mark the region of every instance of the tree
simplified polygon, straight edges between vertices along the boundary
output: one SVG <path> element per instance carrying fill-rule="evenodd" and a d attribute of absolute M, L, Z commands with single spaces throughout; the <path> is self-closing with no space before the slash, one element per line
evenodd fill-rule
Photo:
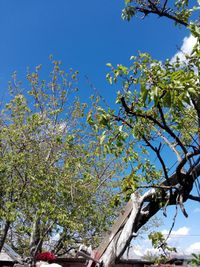
<path fill-rule="evenodd" d="M 152 13 L 169 18 L 179 25 L 187 26 L 192 34 L 196 39 L 191 55 L 185 55 L 185 62 L 176 57 L 175 63 L 169 60 L 162 62 L 155 60 L 147 53 L 141 53 L 137 56 L 131 56 L 131 66 L 127 67 L 119 64 L 115 67 L 110 63 L 106 64 L 111 68 L 107 78 L 110 84 L 116 84 L 120 89 L 117 94 L 115 110 L 103 107 L 98 104 L 92 116 L 90 112 L 87 119 L 92 126 L 102 130 L 101 140 L 108 153 L 121 158 L 125 169 L 128 165 L 131 173 L 123 179 L 121 192 L 127 200 L 131 195 L 132 207 L 129 216 L 115 236 L 110 239 L 110 243 L 100 258 L 103 262 L 105 267 L 111 267 L 122 255 L 131 241 L 137 234 L 140 228 L 147 223 L 149 219 L 162 209 L 165 216 L 168 205 L 175 205 L 176 209 L 175 219 L 179 207 L 186 218 L 188 214 L 183 204 L 188 200 L 200 201 L 200 190 L 198 178 L 200 174 L 200 85 L 199 81 L 200 61 L 200 30 L 198 22 L 193 22 L 188 19 L 198 7 L 188 8 L 188 1 L 175 1 L 175 7 L 169 7 L 168 1 L 137 1 L 127 0 L 122 16 L 129 21 L 136 13 L 140 12 L 145 16 Z M 174 168 L 170 168 L 169 157 L 177 163 Z M 122 199 L 120 194 L 118 200 Z"/>
<path fill-rule="evenodd" d="M 0 251 L 6 241 L 21 254 L 35 256 L 37 252 L 43 249 L 49 249 L 59 255 L 65 254 L 82 243 L 96 244 L 102 230 L 107 228 L 112 218 L 113 212 L 110 203 L 113 193 L 110 179 L 118 168 L 112 157 L 107 158 L 97 153 L 100 146 L 96 141 L 96 137 L 85 124 L 84 115 L 87 104 L 81 104 L 76 95 L 77 72 L 71 70 L 66 74 L 62 69 L 59 61 L 52 61 L 53 65 L 49 80 L 41 80 L 41 66 L 36 67 L 34 72 L 29 71 L 27 75 L 26 91 L 18 81 L 15 73 L 10 84 L 10 94 L 8 103 L 2 105 L 0 125 L 1 129 L 0 136 L 0 174 L 1 178 L 0 191 L 1 196 L 0 201 Z"/>
<path fill-rule="evenodd" d="M 156 257 L 154 261 L 152 262 L 157 263 L 165 263 L 170 257 L 172 252 L 177 252 L 176 248 L 174 247 L 169 246 L 166 241 L 166 239 L 163 235 L 162 233 L 158 232 L 151 232 L 148 236 L 152 243 L 154 249 L 155 249 L 160 253 L 154 256 L 156 256 Z M 147 257 L 151 255 L 150 254 L 148 255 L 147 253 Z"/>

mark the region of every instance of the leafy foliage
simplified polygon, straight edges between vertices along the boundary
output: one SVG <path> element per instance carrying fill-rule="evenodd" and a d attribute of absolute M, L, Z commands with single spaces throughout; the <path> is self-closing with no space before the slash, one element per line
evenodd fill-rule
<path fill-rule="evenodd" d="M 191 261 L 190 262 L 192 266 L 199 266 L 200 264 L 200 254 L 198 254 L 192 253 L 192 257 L 193 257 Z"/>
<path fill-rule="evenodd" d="M 152 232 L 149 236 L 149 238 L 151 241 L 154 248 L 154 249 L 158 249 L 161 253 L 159 256 L 158 254 L 155 260 L 156 263 L 165 263 L 170 256 L 171 251 L 172 252 L 177 252 L 175 247 L 172 247 L 167 244 L 166 239 L 162 234 L 163 233 L 157 232 Z"/>
<path fill-rule="evenodd" d="M 161 61 L 155 60 L 147 53 L 141 53 L 130 58 L 130 66 L 125 66 L 121 64 L 114 66 L 110 63 L 106 65 L 111 69 L 106 77 L 111 86 L 117 88 L 116 107 L 113 109 L 97 104 L 95 111 L 89 113 L 89 122 L 92 127 L 101 131 L 101 142 L 106 152 L 121 159 L 127 172 L 121 184 L 121 191 L 117 193 L 115 205 L 119 205 L 121 199 L 129 200 L 131 193 L 138 197 L 138 193 L 144 200 L 140 208 L 140 213 L 133 223 L 132 231 L 136 232 L 154 215 L 161 209 L 166 217 L 166 206 L 171 205 L 176 205 L 176 212 L 172 226 L 173 227 L 178 208 L 178 206 L 186 218 L 188 215 L 183 203 L 189 199 L 200 202 L 200 191 L 198 177 L 200 173 L 199 157 L 200 153 L 199 147 L 200 141 L 200 85 L 199 81 L 200 63 L 200 32 L 199 23 L 190 21 L 189 17 L 198 7 L 188 8 L 189 1 L 176 1 L 173 9 L 168 7 L 169 1 L 125 1 L 126 7 L 123 13 L 123 17 L 129 20 L 138 13 L 142 13 L 146 16 L 151 13 L 166 17 L 189 28 L 192 35 L 197 39 L 191 54 L 184 54 L 185 60 L 181 60 L 177 57 L 174 61 L 170 60 Z M 156 239 L 152 236 L 154 244 L 162 243 L 166 246 L 165 242 L 159 234 Z M 130 237 L 123 241 L 126 248 L 129 243 Z M 118 253 L 121 255 L 124 248 Z M 192 195 L 194 191 L 197 195 Z"/>
<path fill-rule="evenodd" d="M 71 70 L 66 74 L 62 69 L 59 61 L 53 61 L 53 66 L 48 82 L 40 78 L 41 66 L 36 67 L 34 72 L 28 72 L 26 85 L 30 90 L 22 89 L 22 85 L 17 80 L 16 72 L 10 84 L 10 101 L 4 105 L 0 115 L 0 125 L 1 129 L 0 136 L 0 169 L 1 183 L 0 187 L 1 197 L 0 202 L 1 248 L 6 239 L 19 253 L 27 255 L 34 255 L 43 248 L 51 250 L 58 254 L 63 254 L 83 243 L 97 244 L 100 233 L 107 228 L 112 218 L 113 212 L 110 203 L 113 194 L 111 190 L 113 186 L 110 179 L 118 168 L 111 158 L 96 153 L 99 149 L 99 144 L 95 142 L 97 133 L 92 133 L 85 124 L 84 114 L 87 104 L 81 104 L 76 95 L 77 72 Z"/>
<path fill-rule="evenodd" d="M 30 251 L 33 256 L 43 248 L 49 248 L 60 254 L 70 250 L 79 242 L 97 243 L 97 235 L 105 229 L 113 217 L 113 209 L 129 199 L 131 194 L 136 192 L 135 197 L 140 204 L 134 214 L 130 234 L 135 233 L 157 212 L 162 209 L 165 216 L 167 205 L 175 205 L 180 208 L 184 215 L 188 216 L 183 203 L 189 199 L 200 201 L 198 176 L 200 175 L 200 85 L 199 81 L 200 63 L 200 29 L 198 23 L 190 21 L 190 16 L 198 7 L 189 8 L 189 1 L 176 1 L 174 7 L 169 7 L 169 1 L 140 1 L 126 0 L 122 18 L 129 20 L 138 13 L 145 15 L 154 14 L 171 19 L 177 24 L 187 26 L 196 39 L 196 43 L 191 54 L 185 56 L 184 63 L 178 58 L 173 62 L 169 60 L 162 62 L 155 60 L 147 53 L 141 53 L 137 56 L 132 56 L 130 66 L 106 64 L 111 69 L 106 78 L 111 85 L 118 87 L 115 109 L 102 105 L 99 98 L 94 99 L 93 105 L 87 116 L 87 121 L 93 130 L 92 133 L 84 124 L 85 104 L 81 104 L 77 98 L 73 98 L 77 73 L 72 70 L 67 74 L 60 69 L 60 64 L 56 60 L 48 82 L 40 79 L 40 66 L 26 76 L 31 90 L 24 93 L 14 74 L 10 87 L 10 101 L 4 107 L 1 113 L 0 154 L 1 195 L 0 204 L 1 231 L 0 248 L 6 239 L 20 251 Z M 150 235 L 155 246 L 163 246 L 170 250 L 162 236 L 158 232 Z M 116 162 L 121 164 L 125 173 L 120 189 L 116 188 L 119 181 L 115 175 L 119 167 Z M 121 250 L 117 255 L 121 255 L 132 239 L 128 235 L 123 244 L 119 244 Z M 195 185 L 197 196 L 190 194 Z M 170 162 L 176 160 L 175 167 L 170 167 Z M 155 189 L 147 191 L 148 187 Z"/>
<path fill-rule="evenodd" d="M 112 110 L 107 110 L 97 107 L 95 116 L 96 120 L 96 125 L 90 116 L 90 121 L 94 127 L 99 127 L 103 128 L 101 139 L 102 143 L 107 147 L 107 151 L 117 156 L 121 156 L 125 164 L 130 163 L 131 168 L 131 172 L 123 181 L 123 191 L 130 189 L 131 192 L 145 184 L 148 186 L 153 186 L 159 183 L 164 179 L 168 179 L 170 170 L 165 163 L 166 159 L 163 153 L 169 153 L 169 148 L 173 151 L 179 162 L 183 155 L 190 153 L 198 154 L 198 143 L 197 138 L 199 125 L 198 124 L 199 100 L 199 80 L 198 76 L 199 62 L 199 46 L 196 45 L 191 56 L 186 55 L 187 61 L 182 63 L 178 57 L 175 62 L 167 61 L 163 63 L 152 59 L 150 55 L 145 53 L 141 53 L 136 57 L 131 57 L 132 64 L 129 68 L 119 64 L 116 68 L 109 63 L 108 65 L 111 70 L 107 77 L 108 83 L 120 85 L 121 89 L 117 94 L 116 102 L 119 106 L 117 114 Z M 160 167 L 157 166 L 150 161 L 150 155 L 154 152 L 158 159 Z M 198 39 L 198 33 L 195 29 L 195 35 Z M 190 131 L 185 125 L 190 125 Z M 191 24 L 191 29 L 195 26 Z"/>
<path fill-rule="evenodd" d="M 167 0 L 163 1 L 164 0 L 125 0 L 125 7 L 122 12 L 122 18 L 129 21 L 133 17 L 137 15 L 138 13 L 142 15 L 142 19 L 150 14 L 154 14 L 159 16 L 160 17 L 164 17 L 168 18 L 172 20 L 177 24 L 187 26 L 189 25 L 189 20 L 194 11 L 200 10 L 198 6 L 194 6 L 190 7 L 190 2 L 192 1 L 184 0 L 179 0 L 171 2 Z"/>

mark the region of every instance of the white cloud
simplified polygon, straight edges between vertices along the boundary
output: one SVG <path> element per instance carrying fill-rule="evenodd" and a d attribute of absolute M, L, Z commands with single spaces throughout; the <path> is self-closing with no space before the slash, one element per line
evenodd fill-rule
<path fill-rule="evenodd" d="M 134 259 L 141 258 L 143 256 L 144 252 L 143 248 L 139 245 L 131 245 L 129 249 L 127 249 L 123 256 L 123 259 Z"/>
<path fill-rule="evenodd" d="M 196 253 L 200 253 L 200 242 L 194 242 L 196 243 L 192 243 L 186 250 L 186 254 Z"/>
<path fill-rule="evenodd" d="M 139 257 L 142 257 L 143 255 L 143 253 L 140 247 L 138 246 L 134 249 L 134 253 Z"/>
<path fill-rule="evenodd" d="M 171 238 L 178 236 L 185 236 L 189 234 L 190 228 L 183 226 L 185 227 L 182 227 L 176 230 L 172 231 L 170 237 L 171 235 Z M 170 230 L 163 230 L 162 233 L 164 235 L 168 235 L 169 231 Z"/>
<path fill-rule="evenodd" d="M 171 62 L 174 62 L 178 56 L 181 61 L 185 61 L 185 54 L 191 54 L 193 48 L 196 42 L 196 38 L 191 35 L 188 37 L 186 37 L 183 39 L 183 43 L 181 47 L 179 52 L 178 52 L 172 57 Z"/>
<path fill-rule="evenodd" d="M 178 255 L 179 254 L 189 254 L 193 253 L 200 252 L 200 242 L 194 243 L 190 245 L 186 246 L 186 243 L 188 244 L 188 238 L 184 238 L 188 236 L 189 238 L 191 229 L 189 227 L 183 226 L 171 232 L 170 238 L 167 239 L 167 243 L 172 247 L 176 247 Z M 160 253 L 160 249 L 154 249 L 152 246 L 151 242 L 148 238 L 146 239 L 140 240 L 136 240 L 132 243 L 128 254 L 127 255 L 127 250 L 125 253 L 123 257 L 124 258 L 140 258 L 145 255 L 149 254 L 155 255 Z M 164 236 L 167 237 L 169 232 L 169 230 L 165 229 L 161 231 Z M 174 255 L 177 253 L 173 253 Z M 186 239 L 187 241 L 185 244 Z"/>
<path fill-rule="evenodd" d="M 190 230 L 191 229 L 185 226 L 183 227 L 181 227 L 176 230 L 173 230 L 170 235 L 170 236 L 167 240 L 167 242 L 170 246 L 175 247 L 176 247 L 176 248 L 179 253 L 183 244 L 183 239 L 184 237 L 189 235 Z M 169 232 L 169 230 L 163 230 L 162 233 L 165 237 L 167 237 Z"/>
<path fill-rule="evenodd" d="M 148 248 L 144 250 L 143 254 L 145 255 L 150 254 L 155 255 L 159 255 L 160 253 L 159 249 L 152 248 Z"/>

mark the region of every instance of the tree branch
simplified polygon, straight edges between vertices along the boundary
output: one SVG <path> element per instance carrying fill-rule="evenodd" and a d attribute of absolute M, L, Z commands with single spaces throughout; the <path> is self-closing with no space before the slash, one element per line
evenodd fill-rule
<path fill-rule="evenodd" d="M 194 196 L 190 194 L 188 198 L 189 199 L 199 202 L 200 202 L 200 196 Z"/>
<path fill-rule="evenodd" d="M 176 173 L 169 177 L 170 184 L 176 186 L 175 190 L 170 194 L 166 194 L 169 189 L 168 185 L 164 192 L 165 194 L 160 195 L 160 187 L 157 191 L 155 188 L 149 190 L 142 196 L 137 196 L 137 194 L 132 194 L 136 197 L 136 201 L 133 202 L 134 204 L 130 215 L 125 223 L 114 236 L 112 236 L 111 240 L 105 251 L 100 259 L 104 261 L 103 262 L 105 267 L 110 267 L 114 266 L 115 260 L 119 258 L 124 252 L 128 246 L 133 237 L 136 236 L 139 229 L 164 206 L 167 205 L 175 205 L 179 204 L 181 209 L 185 216 L 187 216 L 186 212 L 183 205 L 184 202 L 191 197 L 190 193 L 192 189 L 192 186 L 194 181 L 192 176 L 190 175 L 187 176 L 188 180 L 183 186 L 179 188 L 177 187 L 178 183 L 177 175 Z M 195 167 L 195 171 L 200 175 L 200 165 Z M 168 181 L 165 181 L 158 186 L 164 186 L 168 184 Z M 147 204 L 144 206 L 142 205 Z"/>
<path fill-rule="evenodd" d="M 161 147 L 157 148 L 152 145 L 144 135 L 142 135 L 142 137 L 147 144 L 156 154 L 161 164 L 164 174 L 166 181 L 168 181 L 169 177 L 168 178 L 168 174 L 163 158 L 161 157 L 160 150 Z"/>
<path fill-rule="evenodd" d="M 171 138 L 172 136 L 181 148 L 183 150 L 184 154 L 187 154 L 187 150 L 184 145 L 183 145 L 181 141 L 178 137 L 170 128 L 167 124 L 165 119 L 163 111 L 159 103 L 158 103 L 157 107 L 159 111 L 161 117 L 162 123 L 163 121 L 164 128 L 166 131 L 167 132 L 171 135 Z"/>
<path fill-rule="evenodd" d="M 145 118 L 148 119 L 153 122 L 161 128 L 164 129 L 164 126 L 157 120 L 151 116 L 146 114 L 139 114 L 130 109 L 126 103 L 125 99 L 123 96 L 121 99 L 122 106 L 123 106 L 126 113 L 132 116 Z"/>
<path fill-rule="evenodd" d="M 165 11 L 168 0 L 165 0 L 165 2 L 162 9 L 162 13 Z"/>
<path fill-rule="evenodd" d="M 186 154 L 186 155 L 179 164 L 176 169 L 177 176 L 178 175 L 180 175 L 181 171 L 184 166 L 188 161 L 188 160 L 192 158 L 193 156 L 198 155 L 200 154 L 200 150 L 196 150 L 195 152 Z M 189 171 L 190 173 L 190 168 Z"/>
<path fill-rule="evenodd" d="M 45 237 L 49 232 L 53 226 L 55 222 L 52 222 L 43 234 L 41 238 L 40 236 L 40 238 L 39 242 L 38 242 L 36 247 L 34 251 L 34 257 L 35 257 L 39 249 L 42 245 L 42 243 Z"/>
<path fill-rule="evenodd" d="M 121 102 L 124 109 L 126 113 L 132 116 L 137 117 L 141 117 L 149 120 L 153 122 L 162 129 L 169 133 L 172 138 L 176 141 L 183 151 L 185 155 L 186 153 L 187 155 L 187 150 L 178 137 L 169 127 L 166 123 L 163 112 L 162 111 L 161 107 L 158 106 L 161 117 L 163 124 L 162 124 L 156 119 L 150 115 L 146 114 L 141 114 L 137 113 L 130 109 L 126 103 L 125 98 L 123 97 L 121 97 Z M 131 126 L 132 128 L 134 127 L 132 126 Z"/>
<path fill-rule="evenodd" d="M 171 14 L 166 11 L 157 9 L 156 10 L 154 9 L 149 9 L 142 7 L 135 7 L 135 10 L 140 12 L 144 14 L 146 17 L 149 14 L 154 14 L 159 16 L 160 17 L 165 17 L 170 19 L 176 22 L 177 23 L 187 27 L 188 25 L 189 24 L 184 21 Z"/>
<path fill-rule="evenodd" d="M 180 163 L 182 160 L 182 159 L 179 153 L 176 148 L 175 149 L 176 144 L 172 145 L 174 144 L 170 143 L 170 142 L 164 135 L 163 136 L 161 132 L 156 129 L 158 128 L 155 128 L 155 130 L 158 134 L 164 141 L 171 149 L 173 151 L 174 151 L 177 157 L 177 159 Z"/>
<path fill-rule="evenodd" d="M 197 101 L 194 100 L 192 96 L 191 99 L 191 100 L 194 107 L 197 113 L 198 128 L 198 143 L 200 147 L 200 97 L 199 95 Z"/>

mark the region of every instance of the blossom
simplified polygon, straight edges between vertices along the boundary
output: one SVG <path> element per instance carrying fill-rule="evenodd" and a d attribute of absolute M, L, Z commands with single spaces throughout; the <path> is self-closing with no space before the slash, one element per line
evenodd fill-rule
<path fill-rule="evenodd" d="M 36 260 L 37 261 L 46 261 L 48 262 L 53 261 L 57 258 L 56 257 L 53 253 L 46 251 L 48 252 L 42 252 L 38 254 L 37 253 Z"/>

